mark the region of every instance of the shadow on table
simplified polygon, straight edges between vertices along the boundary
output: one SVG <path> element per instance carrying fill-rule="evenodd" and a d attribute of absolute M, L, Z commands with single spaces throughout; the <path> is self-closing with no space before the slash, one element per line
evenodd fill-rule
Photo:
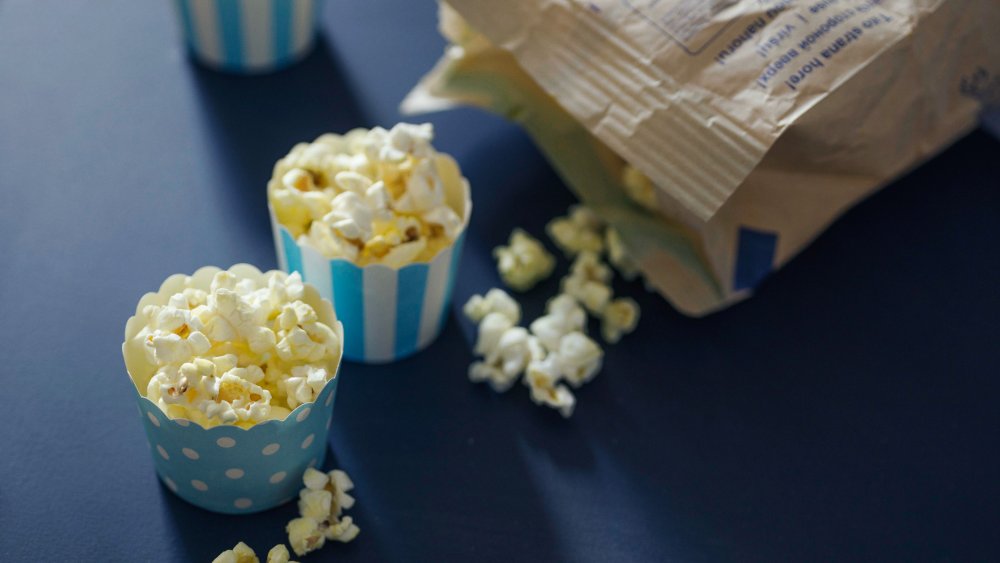
<path fill-rule="evenodd" d="M 196 64 L 191 64 L 191 71 L 198 95 L 214 158 L 221 163 L 211 183 L 212 194 L 217 200 L 226 224 L 238 229 L 242 239 L 264 247 L 273 247 L 266 197 L 266 186 L 275 163 L 297 143 L 310 141 L 327 132 L 345 132 L 356 127 L 369 125 L 367 120 L 325 36 L 320 35 L 315 49 L 306 59 L 291 67 L 271 74 L 246 76 L 216 72 Z"/>
<path fill-rule="evenodd" d="M 636 332 L 608 349 L 604 372 L 579 395 L 578 414 L 602 468 L 614 467 L 626 478 L 606 481 L 626 507 L 661 538 L 663 559 L 794 561 L 813 560 L 985 560 L 984 545 L 998 545 L 990 532 L 998 489 L 993 485 L 1000 458 L 982 440 L 999 422 L 994 402 L 1000 353 L 974 344 L 995 331 L 997 262 L 984 257 L 996 256 L 998 193 L 973 178 L 998 178 L 997 142 L 976 131 L 945 152 L 855 208 L 746 301 L 702 320 L 682 317 L 657 296 L 634 293 L 644 315 Z"/>

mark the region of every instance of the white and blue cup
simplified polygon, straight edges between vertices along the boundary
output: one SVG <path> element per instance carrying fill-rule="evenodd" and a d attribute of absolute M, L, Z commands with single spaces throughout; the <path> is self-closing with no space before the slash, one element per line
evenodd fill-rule
<path fill-rule="evenodd" d="M 397 269 L 381 264 L 359 266 L 346 259 L 328 259 L 313 247 L 296 240 L 277 219 L 273 207 L 269 204 L 270 216 L 279 265 L 286 272 L 299 272 L 303 279 L 317 288 L 321 296 L 331 301 L 345 327 L 344 357 L 352 361 L 370 363 L 388 363 L 413 355 L 430 345 L 438 336 L 446 322 L 464 240 L 472 209 L 468 182 L 463 180 L 454 184 L 445 183 L 445 200 L 463 220 L 462 228 L 451 243 L 428 261 L 412 263 Z"/>
<path fill-rule="evenodd" d="M 155 368 L 148 363 L 141 345 L 134 338 L 142 328 L 141 312 L 146 305 L 166 303 L 169 296 L 183 288 L 187 276 L 178 274 L 168 278 L 157 292 L 144 295 L 126 326 L 123 353 L 127 370 L 136 390 L 140 417 L 149 443 L 156 472 L 167 488 L 189 503 L 211 511 L 230 514 L 247 514 L 269 509 L 296 498 L 301 486 L 301 477 L 307 468 L 323 466 L 339 374 L 340 355 L 326 367 L 334 375 L 321 390 L 315 402 L 300 405 L 283 420 L 273 420 L 244 429 L 234 425 L 221 425 L 206 429 L 193 421 L 171 418 L 143 395 Z M 303 300 L 316 310 L 321 321 L 332 327 L 343 343 L 343 327 L 337 320 L 331 304 L 321 298 L 316 288 L 306 285 Z M 206 290 L 219 268 L 205 267 L 190 276 L 194 286 Z M 229 269 L 239 277 L 260 277 L 287 274 L 275 271 L 264 274 L 252 266 L 241 264 Z"/>
<path fill-rule="evenodd" d="M 304 57 L 310 52 L 315 43 L 322 0 L 174 0 L 183 35 L 188 51 L 199 61 L 211 68 L 238 73 L 262 73 L 277 70 L 290 65 Z"/>

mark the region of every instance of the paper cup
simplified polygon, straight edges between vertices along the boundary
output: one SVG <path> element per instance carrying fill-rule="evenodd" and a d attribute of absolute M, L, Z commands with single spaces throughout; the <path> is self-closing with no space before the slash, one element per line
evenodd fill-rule
<path fill-rule="evenodd" d="M 140 417 L 148 439 L 156 471 L 166 487 L 183 499 L 204 509 L 227 514 L 246 514 L 273 508 L 296 497 L 301 487 L 301 476 L 308 467 L 321 466 L 324 460 L 339 374 L 340 356 L 328 367 L 334 375 L 323 388 L 315 402 L 300 405 L 283 420 L 268 421 L 245 429 L 230 425 L 221 425 L 207 429 L 192 421 L 170 418 L 154 403 L 144 397 L 145 385 L 152 373 L 141 346 L 132 340 L 145 323 L 139 319 L 142 309 L 148 304 L 161 304 L 184 283 L 185 275 L 175 275 L 167 279 L 156 293 L 148 293 L 139 301 L 136 314 L 127 322 L 123 353 L 129 374 L 136 388 Z M 315 288 L 307 285 L 304 300 L 315 308 L 321 320 L 330 325 L 343 340 L 343 330 L 328 302 L 322 300 Z M 206 266 L 191 276 L 195 286 L 206 289 L 218 268 Z M 241 264 L 229 269 L 239 277 L 266 276 L 252 266 Z"/>
<path fill-rule="evenodd" d="M 259 73 L 273 71 L 287 66 L 304 57 L 314 46 L 321 0 L 175 0 L 177 12 L 185 42 L 189 51 L 197 60 L 214 69 L 240 73 Z"/>
<path fill-rule="evenodd" d="M 434 341 L 445 324 L 466 231 L 472 210 L 468 184 L 463 180 L 458 188 L 464 193 L 451 195 L 450 200 L 460 202 L 455 210 L 464 218 L 463 226 L 453 243 L 442 250 L 428 262 L 410 264 L 398 269 L 379 264 L 361 267 L 346 259 L 329 259 L 310 246 L 298 243 L 287 229 L 278 222 L 273 207 L 269 204 L 272 228 L 280 267 L 287 272 L 299 272 L 303 279 L 316 287 L 321 295 L 332 302 L 345 331 L 344 357 L 352 361 L 371 363 L 387 363 L 407 357 L 425 348 Z"/>

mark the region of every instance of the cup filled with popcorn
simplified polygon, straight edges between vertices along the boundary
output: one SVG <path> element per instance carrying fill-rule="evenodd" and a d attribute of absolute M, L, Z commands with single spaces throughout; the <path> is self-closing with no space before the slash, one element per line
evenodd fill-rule
<path fill-rule="evenodd" d="M 322 298 L 314 287 L 303 283 L 299 275 L 275 271 L 263 273 L 251 265 L 241 264 L 224 270 L 214 267 L 201 268 L 192 275 L 177 274 L 167 278 L 156 292 L 144 294 L 126 325 L 123 355 L 127 371 L 136 389 L 140 416 L 149 442 L 156 471 L 166 487 L 188 502 L 209 510 L 225 513 L 251 513 L 274 507 L 296 497 L 302 472 L 324 462 L 343 347 L 343 329 L 330 303 Z"/>
<path fill-rule="evenodd" d="M 391 129 L 357 129 L 342 135 L 326 134 L 311 143 L 300 143 L 276 164 L 268 188 L 269 207 L 279 263 L 286 272 L 300 272 L 304 280 L 316 286 L 322 296 L 332 301 L 346 332 L 344 355 L 349 360 L 373 363 L 391 362 L 422 350 L 436 338 L 445 322 L 471 207 L 469 185 L 453 158 L 432 148 L 432 125 L 398 124 Z"/>

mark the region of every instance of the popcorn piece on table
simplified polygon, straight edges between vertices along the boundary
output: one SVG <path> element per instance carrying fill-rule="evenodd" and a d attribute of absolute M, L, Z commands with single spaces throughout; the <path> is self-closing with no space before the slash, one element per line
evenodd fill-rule
<path fill-rule="evenodd" d="M 155 371 L 146 385 L 146 396 L 172 418 L 187 418 L 207 428 L 221 424 L 234 424 L 245 428 L 266 420 L 281 419 L 301 403 L 313 401 L 331 376 L 325 366 L 340 353 L 340 339 L 331 327 L 321 322 L 315 310 L 302 300 L 304 287 L 298 274 L 272 273 L 265 284 L 254 279 L 239 279 L 230 271 L 219 271 L 213 277 L 208 291 L 187 287 L 169 297 L 166 305 L 149 305 L 142 309 L 145 324 L 134 338 L 144 346 L 146 359 Z"/>
<path fill-rule="evenodd" d="M 288 536 L 288 541 L 296 555 L 301 556 L 313 551 L 320 549 L 324 546 L 326 541 L 325 532 L 321 527 L 319 521 L 309 517 L 301 517 L 292 520 L 287 524 L 286 529 Z"/>
<path fill-rule="evenodd" d="M 307 490 L 317 490 L 315 491 L 325 490 L 329 481 L 329 476 L 325 473 L 310 467 L 305 470 L 303 477 L 303 482 Z"/>
<path fill-rule="evenodd" d="M 349 516 L 340 517 L 343 511 L 352 507 L 355 501 L 351 495 L 347 494 L 353 487 L 353 483 L 345 472 L 338 470 L 324 473 L 309 467 L 303 475 L 304 488 L 300 493 L 299 507 L 300 517 L 289 522 L 286 528 L 293 551 L 300 556 L 323 547 L 327 540 L 345 542 L 351 541 L 359 534 L 360 530 Z"/>
<path fill-rule="evenodd" d="M 521 315 L 521 307 L 509 294 L 498 288 L 491 288 L 484 296 L 474 295 L 467 301 L 463 308 L 464 315 L 472 321 L 478 323 L 488 314 L 494 312 L 503 314 L 514 324 L 520 323 Z"/>
<path fill-rule="evenodd" d="M 513 328 L 514 324 L 508 317 L 501 313 L 494 312 L 486 315 L 479 323 L 477 340 L 474 349 L 474 353 L 481 356 L 489 356 L 495 353 L 498 348 L 500 340 L 506 331 Z"/>
<path fill-rule="evenodd" d="M 259 560 L 255 553 L 248 545 L 243 542 L 239 542 L 236 546 L 219 554 L 213 561 L 213 563 L 259 563 Z"/>
<path fill-rule="evenodd" d="M 563 378 L 574 387 L 578 387 L 594 378 L 601 368 L 603 359 L 603 351 L 596 343 L 581 332 L 572 332 L 561 339 L 558 352 L 559 361 Z"/>
<path fill-rule="evenodd" d="M 587 251 L 579 253 L 572 266 L 569 274 L 562 281 L 562 291 L 579 301 L 592 314 L 598 317 L 613 295 L 609 285 L 612 275 L 611 269 L 601 262 L 597 254 Z"/>
<path fill-rule="evenodd" d="M 294 561 L 290 561 L 290 554 L 287 548 L 284 544 L 278 544 L 269 550 L 266 560 L 266 563 L 297 563 Z"/>
<path fill-rule="evenodd" d="M 544 405 L 558 410 L 563 417 L 567 418 L 571 416 L 575 406 L 575 398 L 570 390 L 564 385 L 558 383 L 563 376 L 563 369 L 558 352 L 550 352 L 546 355 L 535 359 L 527 366 L 524 382 L 529 388 L 531 400 L 538 405 Z"/>
<path fill-rule="evenodd" d="M 300 143 L 276 164 L 268 186 L 269 200 L 277 219 L 300 244 L 311 246 L 328 258 L 344 258 L 361 266 L 378 263 L 397 268 L 416 261 L 428 260 L 457 238 L 464 221 L 446 201 L 445 186 L 465 181 L 453 159 L 432 147 L 433 129 L 430 124 L 417 125 L 401 123 L 388 130 L 379 127 L 353 130 L 345 135 L 323 135 L 311 143 Z"/>
<path fill-rule="evenodd" d="M 544 354 L 541 344 L 522 327 L 510 327 L 502 333 L 494 348 L 486 351 L 484 362 L 474 362 L 470 367 L 468 374 L 471 381 L 476 382 L 487 381 L 496 392 L 503 392 L 510 388 L 522 374 L 530 362 Z"/>
<path fill-rule="evenodd" d="M 616 343 L 621 340 L 622 335 L 630 333 L 636 329 L 640 314 L 639 305 L 629 297 L 614 299 L 603 309 L 601 330 L 604 340 L 610 343 Z"/>
<path fill-rule="evenodd" d="M 572 414 L 575 407 L 575 398 L 571 391 L 564 385 L 560 384 L 555 385 L 544 379 L 533 379 L 529 378 L 530 395 L 531 399 L 535 404 L 548 406 L 559 411 L 564 418 L 569 418 Z"/>
<path fill-rule="evenodd" d="M 570 266 L 570 275 L 606 285 L 612 282 L 613 273 L 609 267 L 600 260 L 600 256 L 596 253 L 591 251 L 581 251 Z"/>
<path fill-rule="evenodd" d="M 547 314 L 537 319 L 530 324 L 531 333 L 536 336 L 541 344 L 550 351 L 557 351 L 562 337 L 571 332 L 584 331 L 586 327 L 586 313 L 572 296 L 561 294 L 547 303 Z"/>
<path fill-rule="evenodd" d="M 571 257 L 585 250 L 600 254 L 604 249 L 604 243 L 602 229 L 604 224 L 589 209 L 581 205 L 571 206 L 569 216 L 553 219 L 546 227 L 548 234 L 556 244 L 566 255 Z"/>
<path fill-rule="evenodd" d="M 498 271 L 505 284 L 515 290 L 520 291 L 527 291 L 546 278 L 551 274 L 555 266 L 555 259 L 544 247 L 540 242 L 521 229 L 517 228 L 511 232 L 508 246 L 500 246 L 494 249 L 494 255 L 497 260 Z"/>
<path fill-rule="evenodd" d="M 212 561 L 214 563 L 259 563 L 259 559 L 254 551 L 245 542 L 239 542 L 233 549 L 224 551 Z M 269 550 L 266 559 L 266 563 L 298 563 L 294 561 L 290 561 L 290 555 L 288 549 L 282 544 L 278 544 Z"/>

